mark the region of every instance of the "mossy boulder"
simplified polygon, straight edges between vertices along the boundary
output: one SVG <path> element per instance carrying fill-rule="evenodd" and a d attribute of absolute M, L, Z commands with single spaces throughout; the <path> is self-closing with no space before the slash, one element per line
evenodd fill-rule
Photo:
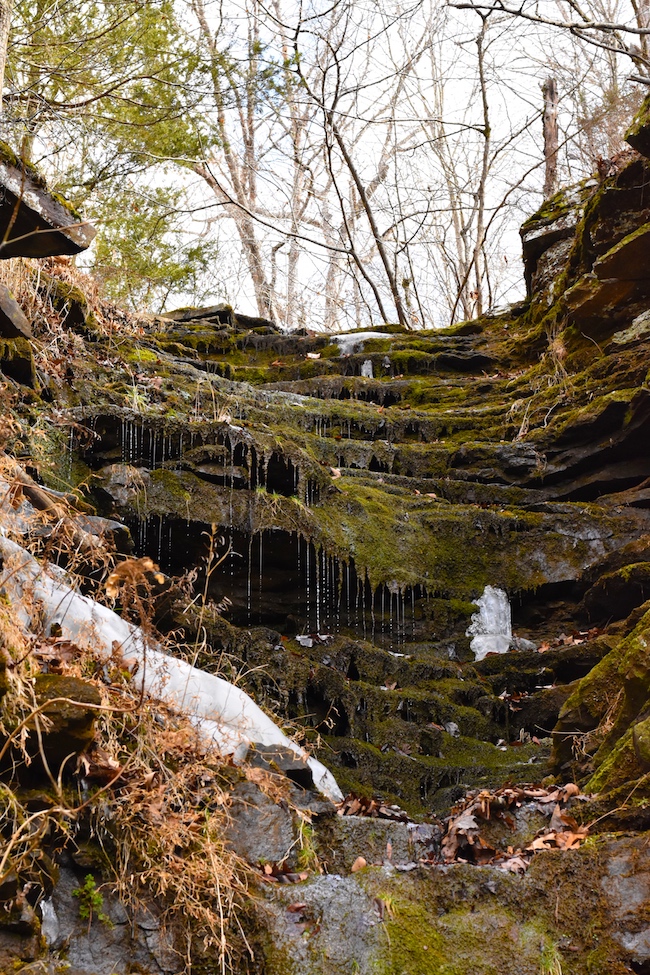
<path fill-rule="evenodd" d="M 625 141 L 640 153 L 650 158 L 650 95 L 644 99 L 644 100 L 635 118 L 625 134 Z"/>
<path fill-rule="evenodd" d="M 0 339 L 0 372 L 20 384 L 34 389 L 37 385 L 36 369 L 30 342 L 24 336 L 11 339 Z"/>
<path fill-rule="evenodd" d="M 650 656 L 647 651 L 650 640 L 650 611 L 646 611 L 632 631 L 584 678 L 579 682 L 561 710 L 554 734 L 556 765 L 562 765 L 577 757 L 592 757 L 586 767 L 593 773 L 586 787 L 592 791 L 607 792 L 627 783 L 634 784 L 645 774 L 645 723 L 650 702 Z"/>
<path fill-rule="evenodd" d="M 39 725 L 44 754 L 52 772 L 56 775 L 61 765 L 69 758 L 87 749 L 94 737 L 94 724 L 98 707 L 101 703 L 101 696 L 96 685 L 75 677 L 42 674 L 35 678 L 34 689 L 35 700 L 42 716 Z M 30 749 L 36 758 L 40 753 L 36 732 L 36 717 L 30 724 Z"/>

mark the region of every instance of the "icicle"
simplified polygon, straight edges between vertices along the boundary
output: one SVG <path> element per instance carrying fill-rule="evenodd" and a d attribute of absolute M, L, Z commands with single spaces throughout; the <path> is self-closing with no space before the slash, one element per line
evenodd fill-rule
<path fill-rule="evenodd" d="M 163 519 L 162 515 L 158 516 L 159 520 L 158 543 L 158 555 L 157 562 L 160 567 L 162 560 L 162 550 L 163 528 Z"/>
<path fill-rule="evenodd" d="M 254 536 L 252 533 L 249 537 L 248 551 L 247 572 L 247 621 L 248 625 L 251 625 L 252 619 L 252 571 L 253 549 L 253 542 Z"/>
<path fill-rule="evenodd" d="M 321 589 L 320 562 L 319 553 L 316 552 L 315 564 L 316 574 L 315 586 L 316 586 L 315 598 L 316 610 L 316 632 L 320 632 L 320 609 Z"/>
<path fill-rule="evenodd" d="M 335 631 L 336 633 L 340 632 L 341 626 L 342 598 L 342 583 L 341 560 L 337 558 L 334 570 L 335 572 L 336 598 L 335 627 Z"/>
<path fill-rule="evenodd" d="M 258 594 L 259 608 L 259 617 L 258 622 L 262 623 L 262 600 L 263 578 L 263 530 L 259 534 L 259 590 Z"/>
<path fill-rule="evenodd" d="M 321 551 L 322 574 L 323 580 L 323 604 L 322 621 L 325 632 L 327 630 L 330 600 L 329 589 L 328 559 L 324 547 Z"/>
<path fill-rule="evenodd" d="M 351 614 L 350 591 L 350 563 L 345 563 L 344 571 L 345 575 L 345 592 L 346 598 L 347 620 L 348 627 L 351 627 Z"/>
<path fill-rule="evenodd" d="M 229 496 L 229 523 L 232 528 L 234 517 L 233 513 L 234 491 L 234 464 L 235 450 L 233 441 L 229 437 L 230 451 L 230 482 L 229 489 L 230 487 Z"/>
<path fill-rule="evenodd" d="M 311 544 L 307 539 L 306 544 L 306 595 L 307 605 L 306 609 L 307 617 L 307 629 L 310 630 L 311 608 L 310 581 L 310 552 Z"/>

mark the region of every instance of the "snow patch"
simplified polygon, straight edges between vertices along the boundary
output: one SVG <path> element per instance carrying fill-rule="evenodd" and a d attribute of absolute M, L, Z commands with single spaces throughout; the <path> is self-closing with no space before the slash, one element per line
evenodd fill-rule
<path fill-rule="evenodd" d="M 341 355 L 349 355 L 362 349 L 366 341 L 373 339 L 389 337 L 390 333 L 374 331 L 343 333 L 332 336 L 332 341 L 338 345 Z"/>
<path fill-rule="evenodd" d="M 26 603 L 40 603 L 42 626 L 47 633 L 55 622 L 60 625 L 63 637 L 81 646 L 89 646 L 102 658 L 109 659 L 117 644 L 124 657 L 135 657 L 140 665 L 133 679 L 135 687 L 185 713 L 204 737 L 214 742 L 223 755 L 232 754 L 238 762 L 243 760 L 251 744 L 278 745 L 292 751 L 309 766 L 315 787 L 334 802 L 342 800 L 343 796 L 332 773 L 285 735 L 245 692 L 215 675 L 207 673 L 163 652 L 157 643 L 145 639 L 141 630 L 106 607 L 72 589 L 59 573 L 51 573 L 16 543 L 0 535 L 0 551 L 6 574 L 0 583 L 11 599 L 16 613 L 27 628 L 31 622 Z"/>

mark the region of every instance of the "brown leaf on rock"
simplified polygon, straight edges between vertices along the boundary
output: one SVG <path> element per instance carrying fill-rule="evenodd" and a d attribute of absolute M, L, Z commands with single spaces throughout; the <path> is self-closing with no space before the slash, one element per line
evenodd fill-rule
<path fill-rule="evenodd" d="M 545 788 L 540 786 L 507 786 L 493 791 L 485 790 L 468 794 L 464 801 L 458 804 L 447 821 L 446 832 L 441 845 L 441 853 L 446 862 L 472 862 L 476 864 L 490 863 L 512 872 L 523 872 L 536 851 L 556 849 L 568 850 L 577 848 L 587 835 L 588 829 L 579 826 L 574 818 L 563 807 L 564 803 L 581 795 L 577 786 L 571 783 L 567 786 Z M 550 824 L 524 851 L 510 847 L 505 851 L 496 849 L 481 836 L 481 823 L 497 819 L 514 829 L 515 821 L 509 810 L 515 809 L 527 803 L 542 811 L 553 803 L 554 807 Z"/>
<path fill-rule="evenodd" d="M 562 810 L 560 804 L 558 803 L 553 812 L 550 823 L 550 829 L 559 832 L 566 830 L 570 830 L 574 831 L 578 829 L 578 825 L 575 819 L 566 812 Z"/>
<path fill-rule="evenodd" d="M 586 838 L 587 834 L 586 830 L 579 830 L 578 832 L 568 831 L 556 834 L 556 844 L 559 849 L 568 850 L 577 849 Z"/>
<path fill-rule="evenodd" d="M 361 816 L 403 822 L 408 822 L 409 818 L 407 813 L 395 805 L 387 805 L 377 800 L 362 796 L 357 796 L 352 792 L 337 805 L 337 812 L 339 816 Z"/>
<path fill-rule="evenodd" d="M 563 801 L 567 801 L 570 797 L 576 797 L 580 794 L 580 790 L 578 786 L 574 783 L 569 783 L 561 789 Z"/>
<path fill-rule="evenodd" d="M 507 858 L 507 859 L 497 864 L 498 868 L 510 873 L 521 874 L 525 873 L 528 867 L 528 862 L 521 854 L 517 854 Z"/>

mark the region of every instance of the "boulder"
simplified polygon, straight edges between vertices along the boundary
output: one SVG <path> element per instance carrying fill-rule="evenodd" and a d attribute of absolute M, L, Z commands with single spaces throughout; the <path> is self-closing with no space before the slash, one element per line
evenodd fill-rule
<path fill-rule="evenodd" d="M 60 766 L 70 754 L 83 752 L 94 738 L 95 707 L 101 704 L 101 697 L 96 685 L 77 678 L 52 674 L 48 675 L 44 674 L 36 677 L 34 690 L 37 704 L 44 707 L 42 713 L 48 724 L 41 723 L 41 732 L 44 754 L 51 769 L 56 775 Z M 32 750 L 37 750 L 36 735 L 32 732 L 30 736 L 35 743 Z"/>
<path fill-rule="evenodd" d="M 19 337 L 11 339 L 0 339 L 0 372 L 21 385 L 35 388 L 37 383 L 35 366 L 31 346 L 27 338 L 23 337 Z"/>
<path fill-rule="evenodd" d="M 644 101 L 632 124 L 626 133 L 625 140 L 631 146 L 644 156 L 650 157 L 650 95 Z"/>

